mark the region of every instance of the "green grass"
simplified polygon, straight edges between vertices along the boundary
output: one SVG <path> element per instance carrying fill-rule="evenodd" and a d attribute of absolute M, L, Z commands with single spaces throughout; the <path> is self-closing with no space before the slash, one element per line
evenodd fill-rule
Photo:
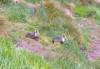
<path fill-rule="evenodd" d="M 1 14 L 7 17 L 9 21 L 14 22 L 27 23 L 29 18 L 31 18 L 32 14 L 31 9 L 25 6 L 26 5 L 18 4 L 14 4 L 10 3 L 12 4 L 6 5 L 5 11 Z"/>
<path fill-rule="evenodd" d="M 62 44 L 60 48 L 56 49 L 56 52 L 61 52 L 59 53 L 63 52 L 61 53 L 65 52 L 68 53 L 66 52 L 71 52 L 69 54 L 71 55 L 67 58 L 62 60 L 63 59 L 61 59 L 54 61 L 50 61 L 53 66 L 54 69 L 92 69 L 91 67 L 93 66 L 89 65 L 89 63 L 87 59 L 77 46 L 77 43 L 73 40 L 68 40 L 70 41 L 66 41 L 63 45 Z M 36 29 L 38 29 L 42 35 L 43 33 L 46 34 L 45 37 L 49 37 L 51 38 L 57 35 L 59 35 L 65 31 L 66 30 L 62 27 L 57 26 L 57 24 L 53 24 L 47 25 L 46 26 L 44 25 L 45 23 L 43 25 L 43 22 L 41 22 L 37 20 L 35 21 L 28 26 L 27 29 L 28 31 L 32 31 Z M 85 39 L 83 45 L 85 47 L 89 46 L 88 45 L 88 37 L 87 39 L 89 32 L 88 30 L 83 30 L 82 34 L 83 33 L 85 34 L 83 34 Z M 74 63 L 77 62 L 78 62 L 77 59 L 78 58 L 80 62 L 78 63 Z M 79 64 L 81 66 L 78 68 Z M 49 40 L 48 38 L 46 39 Z M 62 58 L 64 58 L 63 56 Z"/>
<path fill-rule="evenodd" d="M 8 14 L 7 12 L 9 21 L 16 22 L 26 23 L 27 22 L 28 16 L 27 14 L 29 14 L 27 10 L 28 9 L 24 9 L 26 8 L 22 5 L 18 4 L 19 5 L 12 5 L 7 8 Z"/>
<path fill-rule="evenodd" d="M 11 1 L 12 0 L 0 0 L 0 4 L 9 4 Z"/>
<path fill-rule="evenodd" d="M 89 13 L 94 10 L 90 9 L 91 8 L 87 6 L 83 6 L 79 5 L 77 6 L 76 6 L 75 10 L 76 16 L 81 17 L 86 17 L 88 13 Z"/>
<path fill-rule="evenodd" d="M 64 54 L 63 57 L 59 59 L 51 60 L 50 61 L 45 59 L 40 56 L 38 56 L 35 54 L 24 51 L 26 50 L 21 49 L 17 49 L 15 46 L 15 45 L 12 40 L 15 39 L 10 39 L 13 37 L 7 38 L 0 37 L 0 68 L 3 69 L 93 69 L 94 66 L 89 63 L 87 59 L 83 53 L 80 50 L 77 46 L 77 44 L 75 40 L 71 40 L 67 41 L 62 45 L 61 44 L 60 48 L 56 49 L 56 52 L 61 53 L 66 53 L 71 56 L 68 56 L 67 58 L 63 58 L 66 56 Z M 28 19 L 30 18 L 31 14 L 31 10 L 27 8 L 23 5 L 20 4 L 16 5 L 11 4 L 6 7 L 6 11 L 4 12 L 4 16 L 8 17 L 8 20 L 14 23 L 18 22 L 22 23 L 26 23 L 27 25 L 26 31 L 34 31 L 35 29 L 39 30 L 41 34 L 40 36 L 41 36 L 45 35 L 43 39 L 45 40 L 45 37 L 50 43 L 51 38 L 57 35 L 61 35 L 64 32 L 69 30 L 65 27 L 67 26 L 63 26 L 64 21 L 62 20 L 55 21 L 55 23 L 51 23 L 49 24 L 46 22 L 44 21 L 43 23 L 43 20 L 47 20 L 48 18 L 43 15 L 46 15 L 43 8 L 42 7 L 42 11 L 40 8 L 40 17 L 44 17 L 43 18 L 35 20 L 34 20 L 30 23 L 28 23 Z M 76 17 L 85 17 L 88 15 L 86 14 L 90 12 L 93 10 L 89 7 L 83 6 L 77 6 L 75 9 L 76 15 L 79 15 Z M 89 39 L 88 38 L 89 31 L 86 29 L 82 31 L 82 35 L 84 36 L 84 42 L 83 46 L 87 47 Z M 96 14 L 96 18 L 99 22 L 100 15 L 99 17 L 99 9 L 95 7 L 94 8 L 97 13 Z M 12 35 L 15 37 L 16 40 L 17 35 L 19 38 L 19 33 L 20 32 L 16 32 L 16 33 Z M 37 2 L 37 0 L 26 0 L 33 3 Z M 63 2 L 66 0 L 61 1 Z M 79 61 L 77 60 L 78 58 L 79 60 Z M 60 1 L 62 0 L 58 0 Z M 45 45 L 45 42 L 44 43 Z"/>
<path fill-rule="evenodd" d="M 87 16 L 90 12 L 90 15 L 92 11 L 93 13 L 93 11 L 96 12 L 94 15 L 98 25 L 100 25 L 100 13 L 99 15 L 100 11 L 100 7 L 94 6 L 96 5 L 90 6 L 92 5 L 88 6 L 85 6 L 77 5 L 75 9 L 75 15 L 78 17 L 87 17 Z"/>
<path fill-rule="evenodd" d="M 95 17 L 98 25 L 100 25 L 100 7 L 93 6 L 93 10 L 97 11 L 96 12 L 96 13 Z"/>
<path fill-rule="evenodd" d="M 51 67 L 46 61 L 45 59 L 44 61 L 44 59 L 40 57 L 27 52 L 23 50 L 17 49 L 16 50 L 15 45 L 11 42 L 12 41 L 8 39 L 10 38 L 0 38 L 0 69 L 51 69 Z"/>
<path fill-rule="evenodd" d="M 66 59 L 59 59 L 55 60 L 57 59 L 50 61 L 48 61 L 43 58 L 31 53 L 27 52 L 23 49 L 17 48 L 15 48 L 15 46 L 9 38 L 6 38 L 0 37 L 0 68 L 3 69 L 93 69 L 91 65 L 87 65 L 90 63 L 86 62 L 84 62 L 82 53 L 80 53 L 80 52 L 77 48 L 77 46 L 76 48 L 74 42 L 72 47 L 72 43 L 69 44 L 65 50 L 65 46 L 63 50 L 67 52 L 69 49 L 69 52 L 71 52 L 75 55 L 72 55 Z M 81 61 L 77 63 L 78 62 L 74 59 L 76 58 L 75 56 L 76 54 L 77 58 L 79 58 Z M 84 60 L 86 61 L 86 59 Z"/>

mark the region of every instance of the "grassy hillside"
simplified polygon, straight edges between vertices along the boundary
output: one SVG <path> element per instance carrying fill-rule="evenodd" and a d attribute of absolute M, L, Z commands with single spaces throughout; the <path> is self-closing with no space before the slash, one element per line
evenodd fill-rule
<path fill-rule="evenodd" d="M 90 40 L 90 29 L 86 28 L 87 27 L 81 28 L 78 27 L 79 21 L 77 21 L 88 17 L 89 13 L 94 12 L 96 13 L 92 15 L 95 15 L 96 24 L 99 26 L 100 22 L 99 17 L 100 19 L 99 11 L 100 13 L 100 7 L 99 7 L 95 5 L 84 6 L 79 4 L 78 0 L 76 3 L 76 7 L 74 9 L 74 15 L 75 19 L 71 19 L 70 17 L 65 15 L 65 13 L 58 9 L 48 4 L 46 8 L 45 5 L 40 5 L 43 6 L 37 9 L 36 10 L 35 16 L 31 15 L 35 13 L 31 12 L 33 11 L 30 7 L 30 3 L 34 4 L 38 3 L 42 4 L 45 3 L 41 0 L 26 0 L 26 3 L 29 3 L 28 6 L 26 4 L 22 3 L 15 4 L 11 1 L 5 0 L 1 0 L 0 3 L 0 17 L 3 18 L 4 23 L 1 18 L 0 22 L 0 68 L 3 69 L 95 69 L 93 68 L 98 69 L 100 68 L 98 60 L 94 63 L 90 62 L 87 58 L 86 55 L 88 54 L 84 54 L 84 51 L 81 51 L 80 47 L 87 49 L 89 48 Z M 39 44 L 45 48 L 44 51 L 46 48 L 46 52 L 42 53 L 50 52 L 46 54 L 47 58 L 43 55 L 41 55 L 41 51 L 39 51 L 39 54 L 28 51 L 25 49 L 18 47 L 16 47 L 16 42 L 21 39 L 21 40 L 25 40 L 28 44 L 29 42 L 34 48 L 34 44 Z M 39 30 L 40 34 L 39 42 L 34 43 L 36 42 L 34 40 L 28 39 L 25 37 L 25 33 L 34 31 L 35 30 Z M 58 35 L 62 35 L 60 34 L 65 33 L 68 39 L 64 44 L 53 44 L 52 42 L 52 38 Z M 68 0 L 57 0 L 57 1 L 65 6 L 71 1 Z M 53 52 L 58 54 L 58 58 L 55 54 L 51 55 L 48 55 Z M 49 56 L 55 56 L 54 58 L 50 58 Z M 55 1 L 52 3 L 56 3 Z M 24 43 L 23 46 L 25 46 Z"/>

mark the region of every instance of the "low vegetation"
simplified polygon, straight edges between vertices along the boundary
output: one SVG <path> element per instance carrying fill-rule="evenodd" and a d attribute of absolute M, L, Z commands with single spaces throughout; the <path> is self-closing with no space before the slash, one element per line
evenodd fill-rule
<path fill-rule="evenodd" d="M 70 0 L 63 0 L 51 1 L 50 4 L 48 0 L 41 1 L 43 0 L 24 0 L 27 2 L 25 3 L 30 3 L 34 4 L 38 3 L 42 6 L 37 9 L 36 7 L 36 11 L 35 16 L 32 16 L 33 12 L 32 13 L 32 8 L 26 6 L 25 4 L 21 3 L 15 4 L 14 2 L 13 4 L 11 0 L 0 0 L 0 6 L 1 4 L 4 11 L 2 13 L 0 9 L 0 30 L 1 28 L 3 29 L 2 31 L 5 31 L 3 27 L 3 25 L 7 24 L 9 25 L 10 23 L 9 30 L 10 31 L 7 31 L 8 36 L 4 36 L 4 37 L 0 35 L 0 68 L 3 69 L 96 69 L 94 68 L 98 69 L 100 68 L 98 64 L 99 64 L 99 62 L 95 62 L 93 63 L 88 60 L 86 56 L 88 54 L 84 54 L 84 51 L 81 51 L 81 47 L 88 49 L 89 47 L 90 35 L 90 31 L 89 29 L 84 27 L 84 29 L 79 28 L 78 25 L 80 23 L 75 23 L 78 21 L 75 21 L 79 19 L 81 20 L 88 17 L 89 13 L 95 12 L 95 17 L 96 23 L 99 27 L 100 22 L 99 17 L 100 19 L 100 13 L 99 15 L 100 9 L 99 11 L 100 7 L 97 6 L 93 4 L 92 5 L 90 4 L 87 8 L 87 4 L 86 6 L 81 5 L 79 1 L 77 1 L 75 2 L 76 6 L 73 10 L 75 11 L 71 11 L 72 13 L 74 12 L 73 16 L 76 18 L 74 19 L 69 16 L 66 16 L 63 10 L 56 8 L 54 4 L 57 4 L 59 8 L 59 3 L 61 8 L 69 8 L 68 3 L 69 5 Z M 59 58 L 55 57 L 54 59 L 49 59 L 37 54 L 38 53 L 32 53 L 28 51 L 25 49 L 18 47 L 16 47 L 16 42 L 17 40 L 26 38 L 25 35 L 28 32 L 33 32 L 34 30 L 38 30 L 40 33 L 39 43 L 45 48 L 45 47 L 50 48 L 49 46 L 53 46 L 54 46 L 52 50 L 51 51 L 55 52 L 61 55 L 63 55 Z M 63 33 L 65 33 L 68 39 L 68 40 L 63 43 L 65 44 L 55 44 L 53 45 L 52 40 L 52 38 L 62 34 Z M 48 2 L 45 6 L 44 3 L 45 1 Z M 10 28 L 11 25 L 11 30 Z M 7 23 L 6 21 L 7 19 Z M 53 54 L 52 56 L 54 56 Z M 1 33 L 1 30 L 0 32 Z"/>

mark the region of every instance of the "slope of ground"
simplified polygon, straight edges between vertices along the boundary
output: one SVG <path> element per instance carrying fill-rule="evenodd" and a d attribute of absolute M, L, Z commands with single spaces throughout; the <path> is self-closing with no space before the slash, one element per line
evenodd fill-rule
<path fill-rule="evenodd" d="M 87 19 L 83 19 L 83 21 L 78 25 L 82 28 L 86 28 L 90 30 L 89 36 L 89 40 L 90 44 L 89 42 L 89 48 L 87 52 L 87 56 L 90 61 L 97 61 L 95 60 L 100 58 L 100 26 L 96 24 L 96 22 L 94 18 L 85 18 Z"/>
<path fill-rule="evenodd" d="M 7 17 L 8 21 L 4 28 L 3 29 L 1 33 L 0 31 L 0 36 L 2 35 L 4 36 L 0 38 L 0 49 L 4 49 L 0 51 L 1 54 L 0 55 L 2 56 L 0 62 L 2 62 L 0 65 L 2 69 L 10 69 L 11 65 L 13 67 L 12 69 L 28 69 L 26 68 L 30 69 L 34 68 L 39 69 L 94 69 L 94 65 L 91 65 L 91 64 L 88 60 L 95 60 L 99 58 L 100 56 L 100 37 L 99 30 L 100 28 L 98 27 L 97 26 L 94 20 L 92 21 L 88 19 L 87 18 L 86 22 L 82 21 L 82 24 L 78 25 L 82 28 L 88 28 L 90 31 L 90 44 L 87 52 L 88 58 L 88 59 L 86 57 L 84 53 L 77 47 L 77 43 L 73 40 L 66 41 L 65 43 L 61 45 L 62 44 L 55 45 L 51 44 L 52 37 L 60 34 L 67 30 L 67 29 L 60 25 L 58 26 L 59 23 L 58 23 L 54 25 L 51 24 L 47 26 L 47 24 L 46 23 L 42 23 L 40 19 L 31 19 L 31 10 L 23 5 L 19 4 L 13 4 L 13 6 L 11 5 L 6 6 L 4 10 L 3 8 L 4 13 L 0 10 L 1 15 L 5 17 Z M 36 29 L 38 29 L 40 32 L 41 33 L 39 41 L 36 41 L 25 37 L 25 34 L 27 34 L 27 32 L 33 31 Z M 15 52 L 13 51 L 9 48 L 7 48 L 8 46 L 10 47 L 14 47 L 13 50 L 17 51 Z M 8 60 L 9 68 L 6 63 Z M 39 56 L 35 56 L 31 56 L 35 54 L 38 55 Z M 25 50 L 25 53 L 21 52 L 21 51 Z M 7 57 L 9 56 L 13 56 L 11 58 Z M 12 61 L 11 61 L 7 59 L 12 59 Z M 3 40 L 3 37 L 7 37 L 5 38 Z M 66 12 L 67 12 L 67 10 L 63 11 Z M 9 39 L 9 40 L 7 39 L 8 37 Z M 31 54 L 31 55 L 27 55 L 29 54 Z M 40 56 L 38 57 L 42 57 L 40 58 L 37 57 Z M 4 59 L 4 61 L 1 60 Z M 25 67 L 22 66 L 26 65 L 25 66 Z M 7 32 L 6 34 L 4 33 Z M 7 31 L 6 29 L 7 27 Z M 83 33 L 85 33 L 84 31 Z M 95 37 L 96 35 L 96 39 Z M 7 49 L 5 49 L 6 47 Z M 14 55 L 15 53 L 15 57 Z M 17 61 L 18 59 L 18 63 Z M 16 53 L 17 52 L 19 53 Z M 27 53 L 28 51 L 28 54 Z M 50 63 L 52 64 L 49 64 Z"/>

